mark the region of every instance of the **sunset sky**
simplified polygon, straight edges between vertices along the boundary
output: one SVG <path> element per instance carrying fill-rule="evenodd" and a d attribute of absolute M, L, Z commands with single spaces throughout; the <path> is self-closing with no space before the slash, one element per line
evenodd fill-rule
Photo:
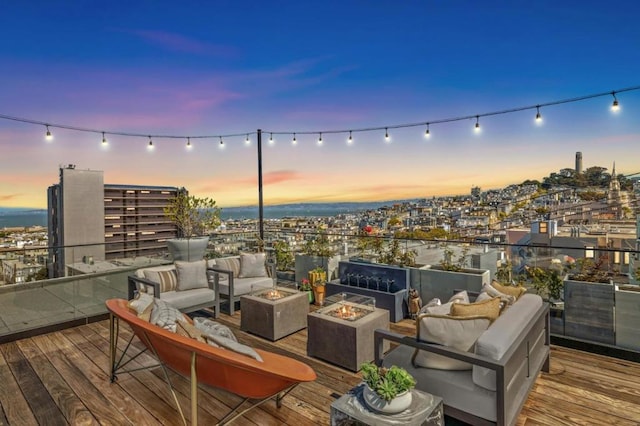
<path fill-rule="evenodd" d="M 473 185 L 488 189 L 540 178 L 574 164 L 575 151 L 582 151 L 585 167 L 599 165 L 626 174 L 640 172 L 640 89 L 617 94 L 622 110 L 611 113 L 612 95 L 541 108 L 543 125 L 535 124 L 536 109 L 483 117 L 488 113 L 640 86 L 640 1 L 513 1 L 509 2 L 443 1 L 270 1 L 163 1 L 59 2 L 33 0 L 4 2 L 0 16 L 0 115 L 52 124 L 53 141 L 45 141 L 45 126 L 0 118 L 0 207 L 46 207 L 46 187 L 57 182 L 59 165 L 75 164 L 78 169 L 104 170 L 105 183 L 184 186 L 194 195 L 213 197 L 223 207 L 258 204 L 256 130 L 263 129 L 264 204 L 296 202 L 373 201 L 468 193 Z M 395 125 L 431 122 L 480 114 L 481 133 L 474 132 L 475 118 L 430 125 L 431 138 L 424 138 L 426 125 L 396 130 Z M 154 151 L 147 151 L 148 137 L 118 136 L 113 132 L 153 135 Z M 373 127 L 383 130 L 353 132 L 353 144 L 347 144 L 348 131 Z M 60 125 L 99 131 L 95 133 L 61 129 Z M 101 144 L 103 130 L 109 143 L 105 149 Z M 384 127 L 389 127 L 390 142 L 386 142 Z M 193 149 L 184 148 L 190 136 Z M 155 135 L 181 136 L 174 139 Z"/>

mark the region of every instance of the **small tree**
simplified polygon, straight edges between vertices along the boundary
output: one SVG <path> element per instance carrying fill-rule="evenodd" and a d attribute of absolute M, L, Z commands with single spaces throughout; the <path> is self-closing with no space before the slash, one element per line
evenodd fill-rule
<path fill-rule="evenodd" d="M 183 187 L 164 209 L 164 214 L 178 227 L 178 238 L 191 238 L 195 236 L 204 235 L 208 230 L 213 229 L 220 225 L 220 216 L 221 210 L 216 205 L 215 200 L 206 197 L 202 198 L 189 195 Z"/>
<path fill-rule="evenodd" d="M 278 240 L 273 243 L 273 248 L 275 252 L 276 262 L 276 268 L 280 271 L 284 271 L 291 270 L 295 264 L 295 260 L 294 255 L 289 246 L 286 242 L 282 240 Z"/>

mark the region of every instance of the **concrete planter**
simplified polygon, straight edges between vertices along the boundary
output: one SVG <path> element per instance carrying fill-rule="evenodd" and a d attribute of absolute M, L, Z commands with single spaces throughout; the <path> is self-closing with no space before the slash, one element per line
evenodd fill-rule
<path fill-rule="evenodd" d="M 637 325 L 640 324 L 640 291 L 626 290 L 620 288 L 616 288 L 615 293 L 615 326 L 616 346 L 634 350 L 640 351 L 640 330 Z M 634 286 L 639 289 L 640 287 Z"/>
<path fill-rule="evenodd" d="M 180 238 L 172 239 L 167 240 L 167 247 L 174 261 L 197 261 L 203 259 L 209 242 L 209 237 Z"/>
<path fill-rule="evenodd" d="M 564 281 L 564 297 L 565 307 L 564 316 L 565 336 L 572 337 L 584 340 L 615 345 L 614 320 L 614 285 L 610 283 L 598 283 L 572 280 L 567 277 Z"/>
<path fill-rule="evenodd" d="M 480 292 L 482 287 L 485 283 L 489 284 L 491 279 L 489 270 L 466 268 L 461 272 L 446 271 L 434 266 L 427 265 L 421 268 L 409 268 L 411 287 L 418 290 L 424 304 L 434 298 L 439 298 L 443 303 L 450 299 L 456 290 L 465 290 L 475 292 Z"/>
<path fill-rule="evenodd" d="M 328 273 L 327 280 L 331 280 L 337 276 L 338 264 L 340 260 L 340 256 L 338 255 L 330 257 L 315 256 L 295 254 L 295 282 L 300 283 L 303 278 L 308 278 L 308 272 L 318 267 L 322 268 Z"/>

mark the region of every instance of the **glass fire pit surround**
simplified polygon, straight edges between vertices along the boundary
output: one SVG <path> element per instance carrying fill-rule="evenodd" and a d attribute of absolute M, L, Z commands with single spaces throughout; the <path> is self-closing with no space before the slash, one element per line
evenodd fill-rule
<path fill-rule="evenodd" d="M 251 295 L 260 298 L 268 300 L 273 301 L 285 298 L 299 293 L 298 290 L 291 288 L 279 286 L 274 287 L 259 287 L 256 289 L 252 289 Z"/>
<path fill-rule="evenodd" d="M 356 321 L 375 311 L 375 299 L 372 297 L 354 294 L 344 293 L 339 293 L 325 299 L 325 307 L 321 308 L 317 312 L 321 314 L 348 321 Z"/>

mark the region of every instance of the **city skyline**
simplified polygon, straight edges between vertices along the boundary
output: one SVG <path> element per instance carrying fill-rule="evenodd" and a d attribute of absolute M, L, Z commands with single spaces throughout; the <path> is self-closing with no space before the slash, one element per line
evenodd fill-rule
<path fill-rule="evenodd" d="M 471 187 L 496 188 L 528 179 L 539 179 L 563 168 L 572 168 L 576 150 L 582 152 L 584 167 L 616 165 L 616 172 L 627 174 L 639 172 L 634 156 L 639 135 L 640 90 L 617 94 L 622 111 L 611 113 L 612 96 L 540 108 L 543 124 L 535 124 L 536 109 L 480 118 L 481 133 L 474 132 L 475 119 L 430 125 L 430 139 L 424 137 L 426 125 L 394 130 L 396 124 L 430 122 L 546 103 L 638 85 L 640 31 L 634 23 L 640 4 L 623 1 L 615 11 L 605 5 L 568 2 L 560 6 L 549 2 L 481 8 L 465 2 L 438 5 L 373 2 L 330 2 L 309 7 L 288 1 L 267 7 L 249 7 L 250 2 L 199 5 L 191 10 L 167 2 L 129 5 L 113 2 L 97 11 L 82 3 L 62 8 L 39 1 L 8 5 L 2 19 L 2 53 L 0 114 L 107 132 L 107 150 L 101 144 L 102 135 L 52 128 L 53 141 L 45 142 L 45 126 L 0 119 L 0 207 L 46 207 L 46 188 L 58 180 L 58 166 L 74 163 L 78 169 L 104 170 L 107 183 L 184 186 L 196 195 L 213 197 L 221 207 L 257 205 L 257 163 L 255 131 L 263 128 L 264 204 L 306 202 L 377 201 L 469 193 Z M 384 130 L 353 133 L 353 144 L 347 144 L 348 133 L 324 133 L 322 146 L 317 145 L 318 131 L 387 127 L 391 141 L 386 143 Z M 148 138 L 108 135 L 112 132 L 186 136 L 179 139 L 153 138 L 154 152 L 147 152 Z M 219 138 L 197 139 L 197 135 L 231 135 L 220 150 Z M 191 136 L 192 150 L 185 151 L 186 137 Z M 295 147 L 290 136 L 278 132 L 297 133 Z M 252 144 L 244 144 L 248 133 Z"/>

